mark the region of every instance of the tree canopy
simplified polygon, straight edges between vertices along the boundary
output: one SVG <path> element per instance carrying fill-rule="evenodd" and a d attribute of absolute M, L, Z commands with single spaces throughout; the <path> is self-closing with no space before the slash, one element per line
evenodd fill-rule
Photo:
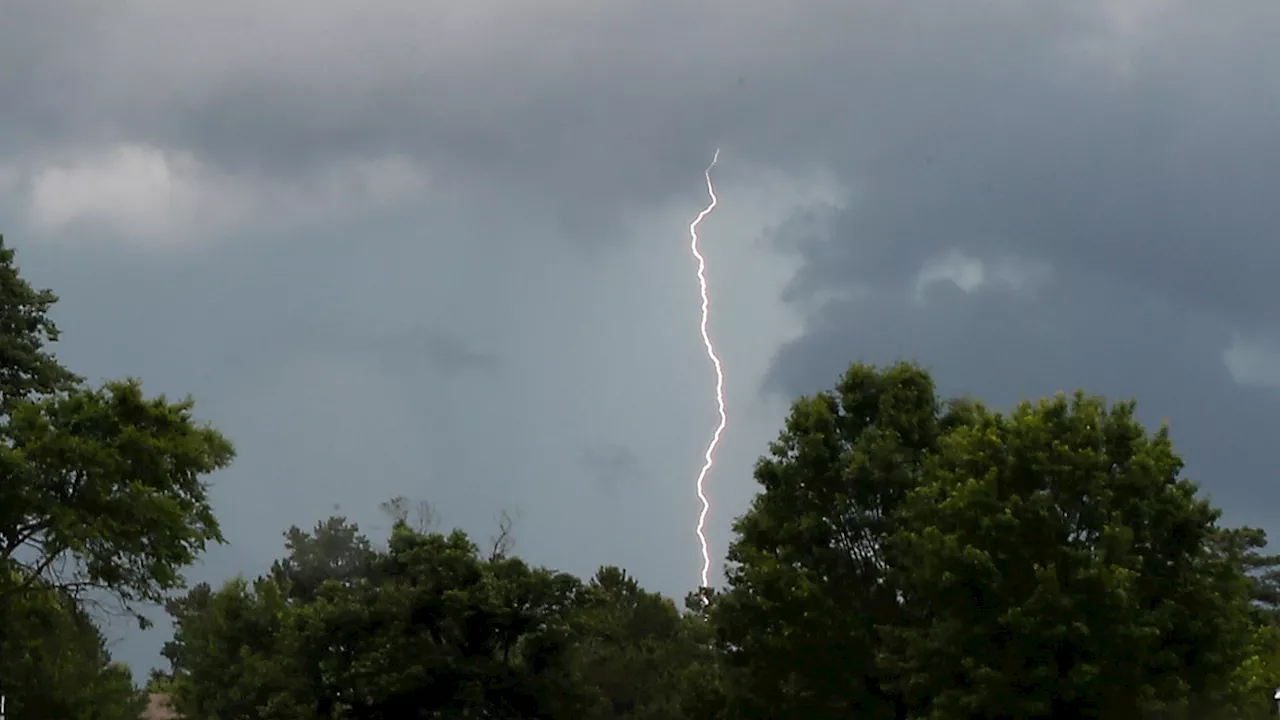
<path fill-rule="evenodd" d="M 680 718 L 684 674 L 697 659 L 710 653 L 707 635 L 696 633 L 697 620 L 680 616 L 672 602 L 644 591 L 619 568 L 604 568 L 587 584 L 565 573 L 530 567 L 517 558 L 484 554 L 459 530 L 447 535 L 416 530 L 399 520 L 385 549 L 371 550 L 371 542 L 343 518 L 330 518 L 308 534 L 294 527 L 286 534 L 288 554 L 272 573 L 251 582 L 236 578 L 216 590 L 202 584 L 169 605 L 175 620 L 175 635 L 164 651 L 172 666 L 171 689 L 176 707 L 193 717 L 240 717 L 262 708 L 270 717 L 307 718 L 479 717 Z M 306 566 L 314 572 L 298 577 L 279 570 Z"/>
<path fill-rule="evenodd" d="M 755 470 L 763 490 L 737 524 L 727 588 L 713 609 L 724 651 L 741 679 L 743 712 L 812 718 L 1123 717 L 1230 712 L 1245 700 L 1238 675 L 1272 592 L 1275 562 L 1257 553 L 1264 540 L 1259 530 L 1222 528 L 1216 511 L 1184 477 L 1166 427 L 1150 434 L 1136 419 L 1134 402 L 1112 404 L 1082 393 L 1020 404 L 1009 414 L 996 413 L 974 399 L 940 400 L 927 371 L 903 362 L 882 370 L 855 364 L 832 391 L 798 400 L 778 440 Z"/>
<path fill-rule="evenodd" d="M 13 252 L 0 237 L 0 691 L 6 696 L 10 715 L 76 718 L 136 717 L 140 709 L 128 670 L 111 662 L 94 614 L 124 611 L 143 621 L 138 605 L 160 601 L 166 592 L 182 586 L 181 570 L 195 560 L 208 544 L 223 539 L 207 495 L 206 476 L 231 462 L 233 446 L 218 432 L 193 420 L 193 402 L 146 396 L 137 380 L 113 381 L 94 388 L 58 362 L 49 347 L 60 335 L 49 313 L 57 298 L 50 290 L 36 290 L 20 277 Z"/>

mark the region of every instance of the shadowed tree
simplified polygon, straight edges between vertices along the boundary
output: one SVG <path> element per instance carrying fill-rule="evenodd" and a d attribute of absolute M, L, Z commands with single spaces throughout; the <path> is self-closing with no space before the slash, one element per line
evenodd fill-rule
<path fill-rule="evenodd" d="M 737 535 L 729 550 L 728 590 L 711 605 L 711 614 L 734 679 L 734 716 L 829 718 L 902 718 L 906 710 L 901 695 L 885 688 L 889 679 L 876 663 L 878 626 L 898 624 L 903 613 L 896 590 L 888 584 L 891 561 L 884 547 L 900 505 L 921 480 L 921 463 L 945 430 L 931 379 L 923 370 L 905 363 L 882 372 L 856 365 L 843 376 L 835 391 L 798 399 L 770 455 L 757 463 L 755 475 L 762 488 L 747 513 L 734 524 Z"/>
<path fill-rule="evenodd" d="M 763 491 L 735 527 L 728 590 L 710 609 L 731 668 L 737 716 L 828 718 L 1115 718 L 1203 716 L 1237 702 L 1239 668 L 1250 651 L 1249 594 L 1242 540 L 1224 535 L 1216 512 L 1185 479 L 1165 429 L 1151 435 L 1134 419 L 1132 403 L 1112 405 L 1083 395 L 1022 405 L 1006 417 L 971 401 L 940 402 L 928 374 L 915 365 L 899 364 L 882 370 L 855 364 L 832 391 L 796 401 L 784 431 L 755 471 Z"/>
<path fill-rule="evenodd" d="M 134 720 L 146 704 L 144 696 L 134 688 L 129 667 L 112 661 L 101 631 L 79 605 L 52 588 L 41 584 L 0 603 L 0 693 L 6 694 L 8 718 L 36 717 L 63 718 L 70 720 Z"/>
<path fill-rule="evenodd" d="M 7 415 L 16 403 L 72 389 L 80 384 L 82 379 L 60 364 L 47 347 L 58 340 L 60 332 L 47 314 L 59 298 L 49 289 L 36 290 L 21 278 L 15 262 L 15 251 L 5 245 L 4 238 L 0 234 L 0 413 Z"/>
<path fill-rule="evenodd" d="M 48 313 L 58 298 L 50 291 L 34 289 L 20 276 L 13 251 L 0 239 L 0 683 L 14 717 L 135 718 L 142 709 L 128 669 L 112 662 L 93 615 L 104 610 L 128 612 L 145 625 L 137 604 L 162 601 L 167 591 L 182 586 L 181 570 L 221 536 L 208 500 L 204 477 L 229 463 L 234 453 L 226 438 L 192 419 L 192 402 L 145 397 L 137 381 L 109 382 L 94 388 L 59 363 L 48 347 L 60 336 Z"/>
<path fill-rule="evenodd" d="M 679 720 L 692 707 L 707 711 L 688 717 L 715 718 L 714 653 L 703 617 L 692 614 L 681 616 L 672 600 L 643 590 L 635 580 L 618 567 L 602 567 L 585 587 L 574 616 L 574 651 L 576 674 L 595 697 L 593 709 L 584 718 L 630 718 L 650 720 Z"/>
<path fill-rule="evenodd" d="M 346 585 L 370 578 L 377 555 L 371 544 L 355 524 L 348 523 L 345 518 L 335 516 L 317 524 L 311 533 L 304 532 L 295 526 L 285 532 L 287 556 L 273 563 L 271 576 L 287 589 L 289 597 L 308 601 L 314 599 L 321 586 L 329 580 Z"/>
<path fill-rule="evenodd" d="M 1158 711 L 1161 717 L 1200 717 L 1232 703 L 1232 676 L 1250 645 L 1249 588 L 1237 551 L 1223 549 L 1217 512 L 1180 473 L 1182 465 L 1164 428 L 1150 435 L 1134 418 L 1134 403 L 1105 404 L 1102 399 L 1079 394 L 1022 404 L 1007 417 L 973 404 L 963 424 L 950 429 L 923 467 L 923 481 L 904 504 L 889 546 L 896 563 L 890 579 L 909 609 L 908 622 L 887 628 L 881 664 L 892 669 L 896 686 L 926 717 L 1137 717 Z"/>
<path fill-rule="evenodd" d="M 135 602 L 160 602 L 166 591 L 182 586 L 181 569 L 192 562 L 210 542 L 222 541 L 218 525 L 208 501 L 204 477 L 230 463 L 234 449 L 224 436 L 192 419 L 192 402 L 145 397 L 137 381 L 109 382 L 98 388 L 87 388 L 46 349 L 59 335 L 47 313 L 57 298 L 50 292 L 34 290 L 18 275 L 13 252 L 0 241 L 0 479 L 0 568 L 0 602 L 44 584 L 81 599 L 88 592 L 115 598 L 128 611 Z"/>
<path fill-rule="evenodd" d="M 215 593 L 203 585 L 168 606 L 175 619 L 175 635 L 164 651 L 173 668 L 171 685 L 176 708 L 190 717 L 267 717 L 283 720 L 342 717 L 372 720 L 413 717 L 582 718 L 589 697 L 573 674 L 571 650 L 574 638 L 571 622 L 582 586 L 573 576 L 528 566 L 518 558 L 484 555 L 463 533 L 422 533 L 398 521 L 385 551 L 372 550 L 367 540 L 341 518 L 331 518 L 310 535 L 294 529 L 287 534 L 289 553 L 268 576 L 251 584 L 234 580 Z"/>

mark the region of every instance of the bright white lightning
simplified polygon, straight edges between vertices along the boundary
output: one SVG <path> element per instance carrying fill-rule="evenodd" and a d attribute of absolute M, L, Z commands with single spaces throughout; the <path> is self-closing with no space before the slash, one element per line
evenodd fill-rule
<path fill-rule="evenodd" d="M 705 522 L 710 509 L 710 503 L 705 493 L 705 480 L 714 463 L 714 454 L 728 423 L 723 393 L 724 379 L 721 361 L 718 357 L 708 331 L 709 307 L 709 298 L 705 259 L 700 251 L 697 228 L 704 218 L 713 211 L 718 201 L 710 174 L 717 162 L 720 151 L 717 147 L 710 164 L 704 172 L 710 204 L 698 214 L 689 227 L 691 252 L 697 263 L 697 278 L 699 283 L 701 299 L 701 314 L 700 331 L 707 355 L 713 366 L 716 378 L 715 393 L 719 416 L 719 422 L 705 451 L 704 463 L 696 479 L 696 492 L 702 506 L 695 530 L 699 540 L 703 563 L 701 571 L 701 587 L 708 587 L 711 562 L 708 543 L 705 533 Z"/>

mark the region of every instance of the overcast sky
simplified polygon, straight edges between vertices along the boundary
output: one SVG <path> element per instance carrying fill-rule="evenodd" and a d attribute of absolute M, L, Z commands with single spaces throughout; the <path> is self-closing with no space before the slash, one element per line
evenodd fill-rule
<path fill-rule="evenodd" d="M 647 586 L 680 597 L 698 583 L 693 480 L 715 419 L 712 376 L 697 334 L 697 291 L 686 227 L 707 199 L 701 173 L 717 147 L 720 206 L 702 227 L 713 298 L 711 328 L 725 362 L 730 424 L 709 488 L 717 579 L 731 524 L 755 491 L 750 471 L 795 395 L 828 387 L 848 362 L 916 359 L 931 367 L 946 394 L 973 393 L 999 405 L 1079 387 L 1115 398 L 1137 396 L 1145 420 L 1168 419 L 1189 471 L 1236 522 L 1275 530 L 1274 447 L 1280 399 L 1280 146 L 1279 5 L 1269 0 L 1146 0 L 853 2 L 830 0 L 577 0 L 128 2 L 6 0 L 0 4 L 0 226 L 30 280 L 60 293 L 61 358 L 91 378 L 140 376 L 151 391 L 195 395 L 198 412 L 238 443 L 238 463 L 215 478 L 215 500 L 231 545 L 214 550 L 190 578 L 213 581 L 263 570 L 281 551 L 281 531 L 341 511 L 377 533 L 386 531 L 377 503 L 398 494 L 434 503 L 442 522 L 486 539 L 503 509 L 517 514 L 517 550 L 532 561 L 587 575 L 604 562 L 626 566 Z M 117 654 L 145 671 L 168 631 L 124 633 Z"/>

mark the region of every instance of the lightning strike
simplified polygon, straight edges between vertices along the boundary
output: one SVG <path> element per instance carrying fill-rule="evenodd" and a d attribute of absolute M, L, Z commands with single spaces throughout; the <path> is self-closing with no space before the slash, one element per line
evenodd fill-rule
<path fill-rule="evenodd" d="M 711 562 L 708 543 L 705 533 L 705 522 L 710 509 L 710 502 L 705 493 L 705 479 L 714 465 L 714 454 L 728 423 L 723 392 L 724 378 L 721 361 L 716 352 L 708 331 L 709 307 L 709 297 L 705 259 L 700 251 L 697 229 L 702 220 L 714 210 L 718 202 L 710 174 L 717 162 L 720 151 L 717 147 L 710 164 L 704 172 L 710 204 L 698 214 L 689 227 L 691 252 L 697 263 L 697 275 L 701 298 L 701 314 L 700 331 L 707 355 L 714 369 L 716 378 L 715 394 L 719 416 L 719 422 L 704 453 L 704 463 L 696 479 L 696 492 L 702 507 L 695 530 L 700 546 L 703 563 L 701 571 L 701 587 L 708 587 Z"/>

